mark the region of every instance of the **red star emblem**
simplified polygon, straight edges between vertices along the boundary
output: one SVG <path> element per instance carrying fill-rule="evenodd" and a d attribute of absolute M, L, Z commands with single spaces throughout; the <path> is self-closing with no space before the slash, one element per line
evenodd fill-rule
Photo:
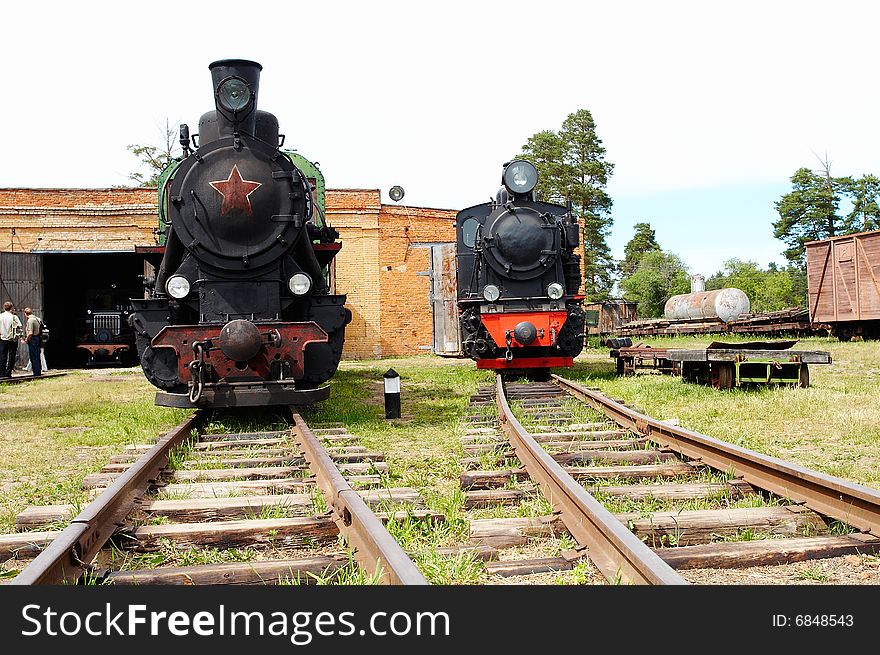
<path fill-rule="evenodd" d="M 220 213 L 222 217 L 234 209 L 238 209 L 253 218 L 253 211 L 249 197 L 256 189 L 263 185 L 259 182 L 243 180 L 236 165 L 234 165 L 227 179 L 209 182 L 210 186 L 223 196 L 223 201 Z"/>

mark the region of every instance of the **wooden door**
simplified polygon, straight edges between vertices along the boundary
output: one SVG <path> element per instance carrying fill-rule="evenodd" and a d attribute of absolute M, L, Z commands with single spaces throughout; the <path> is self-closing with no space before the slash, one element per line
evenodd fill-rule
<path fill-rule="evenodd" d="M 456 247 L 454 243 L 435 245 L 431 247 L 431 299 L 433 322 L 433 352 L 438 355 L 449 356 L 459 356 L 461 352 L 461 341 L 456 293 L 457 282 Z"/>

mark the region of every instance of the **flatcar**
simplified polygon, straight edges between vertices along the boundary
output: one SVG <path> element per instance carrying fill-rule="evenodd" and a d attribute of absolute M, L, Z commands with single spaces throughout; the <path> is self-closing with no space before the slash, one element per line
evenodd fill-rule
<path fill-rule="evenodd" d="M 187 125 L 180 126 L 183 157 L 160 176 L 160 216 L 164 225 L 164 247 L 149 298 L 133 298 L 131 319 L 143 371 L 148 380 L 157 387 L 156 404 L 177 407 L 230 407 L 270 405 L 306 405 L 330 397 L 327 383 L 338 367 L 350 313 L 344 306 L 346 296 L 333 293 L 325 272 L 341 246 L 337 232 L 322 220 L 315 202 L 315 189 L 301 162 L 280 147 L 285 143 L 275 115 L 257 108 L 261 64 L 249 60 L 229 59 L 210 63 L 215 108 L 201 116 L 198 133 L 190 137 Z"/>
<path fill-rule="evenodd" d="M 569 367 L 584 347 L 584 296 L 578 293 L 581 283 L 580 258 L 577 253 L 580 227 L 568 207 L 536 200 L 534 190 L 538 180 L 537 168 L 527 160 L 516 160 L 503 165 L 502 185 L 491 202 L 473 206 L 460 211 L 456 216 L 457 250 L 457 292 L 463 353 L 476 361 L 478 368 L 500 370 L 508 377 L 524 376 L 545 380 L 553 367 Z"/>

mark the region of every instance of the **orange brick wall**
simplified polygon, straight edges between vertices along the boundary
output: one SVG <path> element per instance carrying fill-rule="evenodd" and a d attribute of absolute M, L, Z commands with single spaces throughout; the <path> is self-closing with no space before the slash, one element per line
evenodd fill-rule
<path fill-rule="evenodd" d="M 380 291 L 382 303 L 380 344 L 383 355 L 395 355 L 429 353 L 433 340 L 432 308 L 429 299 L 431 280 L 428 275 L 418 275 L 429 272 L 431 251 L 429 243 L 455 242 L 454 218 L 456 211 L 383 205 L 379 220 L 380 256 Z"/>
<path fill-rule="evenodd" d="M 326 216 L 329 223 L 339 231 L 342 248 L 334 260 L 335 292 L 347 295 L 346 307 L 352 311 L 352 322 L 346 327 L 345 344 L 343 354 L 344 358 L 374 358 L 382 355 L 379 335 L 381 328 L 381 303 L 377 273 L 379 266 L 379 217 L 381 209 L 380 191 L 376 190 L 328 190 L 326 196 Z"/>
<path fill-rule="evenodd" d="M 76 250 L 134 251 L 135 245 L 155 245 L 157 193 L 154 187 L 133 189 L 0 189 L 0 252 L 24 252 L 52 250 Z"/>

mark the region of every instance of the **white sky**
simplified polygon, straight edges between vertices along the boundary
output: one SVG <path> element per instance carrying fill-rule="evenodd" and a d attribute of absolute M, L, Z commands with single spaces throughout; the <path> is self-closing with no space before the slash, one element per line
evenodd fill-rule
<path fill-rule="evenodd" d="M 158 142 L 165 117 L 197 127 L 199 115 L 213 107 L 208 63 L 235 56 L 261 62 L 260 108 L 276 113 L 289 145 L 320 163 L 330 188 L 381 188 L 385 202 L 391 185 L 404 186 L 406 204 L 457 209 L 487 200 L 498 186 L 502 163 L 517 153 L 530 135 L 542 129 L 558 129 L 568 113 L 589 108 L 615 170 L 608 189 L 615 201 L 612 251 L 619 257 L 636 221 L 650 221 L 663 248 L 680 254 L 696 273 L 712 274 L 726 257 L 782 262 L 782 244 L 772 238 L 773 202 L 789 189 L 789 178 L 799 166 L 817 167 L 816 154 L 829 157 L 834 175 L 878 173 L 880 99 L 876 79 L 880 5 L 867 2 L 577 2 L 543 1 L 349 2 L 165 2 L 97 2 L 6 3 L 0 50 L 12 80 L 4 83 L 3 134 L 0 180 L 1 187 L 104 187 L 123 184 L 138 164 L 126 145 Z"/>

